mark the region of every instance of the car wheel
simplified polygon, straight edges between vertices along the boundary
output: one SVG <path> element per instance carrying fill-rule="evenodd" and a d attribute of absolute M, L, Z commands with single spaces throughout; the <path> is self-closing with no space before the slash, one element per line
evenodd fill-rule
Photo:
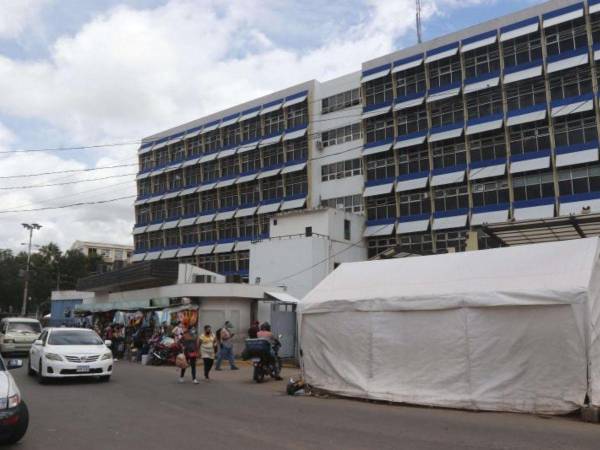
<path fill-rule="evenodd" d="M 36 372 L 33 369 L 31 363 L 31 358 L 29 358 L 28 361 L 28 365 L 27 374 L 30 376 L 34 376 Z"/>
<path fill-rule="evenodd" d="M 43 376 L 43 366 L 41 357 L 39 362 L 38 369 L 38 381 L 40 384 L 44 384 L 46 382 L 46 378 L 47 377 Z"/>
<path fill-rule="evenodd" d="M 0 444 L 4 445 L 8 445 L 17 443 L 25 434 L 28 428 L 29 418 L 28 409 L 24 401 L 21 405 L 21 411 L 18 423 L 16 424 L 11 433 L 1 440 L 0 439 Z"/>
<path fill-rule="evenodd" d="M 111 377 L 110 375 L 106 375 L 104 376 L 100 376 L 99 379 L 100 382 L 109 382 Z"/>

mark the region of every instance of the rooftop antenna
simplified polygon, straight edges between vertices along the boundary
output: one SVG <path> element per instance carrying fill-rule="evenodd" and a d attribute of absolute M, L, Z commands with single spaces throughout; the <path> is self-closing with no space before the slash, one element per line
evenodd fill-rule
<path fill-rule="evenodd" d="M 422 43 L 422 37 L 421 16 L 421 0 L 416 0 L 416 23 L 417 39 L 419 44 Z"/>

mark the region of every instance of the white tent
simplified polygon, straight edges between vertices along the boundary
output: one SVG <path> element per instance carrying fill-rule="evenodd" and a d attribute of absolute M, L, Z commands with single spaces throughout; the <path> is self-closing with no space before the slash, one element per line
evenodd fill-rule
<path fill-rule="evenodd" d="M 548 413 L 565 413 L 579 408 L 588 394 L 592 404 L 600 406 L 600 274 L 598 269 L 599 243 L 597 238 L 585 239 L 471 252 L 342 264 L 310 292 L 300 303 L 301 343 L 306 381 L 314 386 L 342 395 L 426 405 L 472 409 Z"/>

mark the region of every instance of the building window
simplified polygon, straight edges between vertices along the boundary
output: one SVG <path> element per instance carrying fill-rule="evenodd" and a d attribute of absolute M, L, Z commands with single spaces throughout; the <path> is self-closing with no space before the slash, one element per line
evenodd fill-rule
<path fill-rule="evenodd" d="M 183 201 L 184 215 L 188 217 L 194 216 L 199 213 L 199 195 L 195 194 L 190 196 L 184 197 Z"/>
<path fill-rule="evenodd" d="M 167 148 L 164 148 L 157 151 L 155 161 L 156 159 L 157 166 L 160 167 L 167 165 L 169 162 L 169 153 Z"/>
<path fill-rule="evenodd" d="M 549 129 L 545 121 L 541 121 L 528 124 L 517 125 L 509 128 L 509 135 L 511 154 L 516 155 L 545 150 L 550 148 L 550 144 Z"/>
<path fill-rule="evenodd" d="M 202 171 L 203 181 L 205 182 L 213 180 L 219 178 L 219 166 L 218 161 L 211 161 L 205 163 L 201 165 Z"/>
<path fill-rule="evenodd" d="M 464 121 L 463 110 L 463 105 L 462 98 L 459 97 L 435 102 L 431 105 L 431 127 L 438 127 L 462 122 Z"/>
<path fill-rule="evenodd" d="M 307 188 L 308 184 L 307 179 L 307 175 L 305 171 L 297 172 L 285 175 L 285 196 L 293 196 L 307 193 Z"/>
<path fill-rule="evenodd" d="M 394 135 L 394 122 L 392 114 L 378 116 L 373 118 L 367 119 L 366 128 L 366 143 L 369 143 L 393 139 Z"/>
<path fill-rule="evenodd" d="M 233 238 L 237 237 L 237 229 L 235 220 L 225 220 L 217 222 L 218 238 L 220 240 Z"/>
<path fill-rule="evenodd" d="M 234 186 L 225 187 L 219 190 L 220 204 L 220 208 L 226 208 L 230 207 L 237 206 L 239 203 L 238 199 L 237 186 L 233 185 Z"/>
<path fill-rule="evenodd" d="M 237 253 L 238 257 L 238 268 L 239 272 L 248 272 L 249 270 L 249 254 L 248 250 L 243 252 L 239 252 Z"/>
<path fill-rule="evenodd" d="M 474 183 L 472 186 L 473 207 L 477 207 L 507 203 L 509 202 L 508 182 L 504 179 L 500 180 L 496 180 L 479 183 Z"/>
<path fill-rule="evenodd" d="M 239 219 L 239 223 L 240 237 L 249 238 L 255 237 L 259 235 L 259 226 L 258 217 L 254 216 L 244 217 Z"/>
<path fill-rule="evenodd" d="M 461 252 L 465 251 L 466 249 L 467 231 L 453 231 L 449 232 L 439 232 L 435 233 L 436 253 L 446 253 L 450 251 Z"/>
<path fill-rule="evenodd" d="M 263 165 L 263 167 L 267 167 L 276 166 L 283 164 L 284 160 L 283 149 L 281 144 L 276 144 L 267 146 L 261 149 Z"/>
<path fill-rule="evenodd" d="M 286 161 L 303 161 L 307 160 L 308 156 L 308 143 L 306 138 L 301 138 L 299 139 L 290 140 L 284 142 L 285 148 L 285 153 Z"/>
<path fill-rule="evenodd" d="M 467 186 L 459 186 L 455 187 L 451 187 L 434 191 L 435 210 L 438 212 L 448 211 L 465 208 L 468 208 L 468 193 Z"/>
<path fill-rule="evenodd" d="M 398 243 L 398 251 L 400 252 L 418 255 L 427 255 L 433 253 L 433 247 L 431 233 L 424 233 L 422 234 L 414 234 L 400 235 L 397 237 Z"/>
<path fill-rule="evenodd" d="M 376 220 L 394 218 L 396 217 L 396 204 L 394 195 L 383 195 L 385 196 L 367 197 L 366 198 L 367 220 Z"/>
<path fill-rule="evenodd" d="M 466 78 L 477 77 L 500 69 L 498 44 L 493 44 L 488 46 L 476 49 L 465 53 L 464 59 L 465 69 L 465 74 Z"/>
<path fill-rule="evenodd" d="M 322 132 L 321 136 L 322 140 L 322 144 L 324 148 L 334 145 L 338 145 L 347 142 L 358 140 L 362 138 L 361 124 L 359 123 L 354 124 L 338 128 Z"/>
<path fill-rule="evenodd" d="M 595 166 L 574 167 L 561 170 L 558 172 L 559 190 L 561 196 L 579 194 L 600 191 L 600 165 L 593 165 Z"/>
<path fill-rule="evenodd" d="M 362 195 L 352 195 L 343 197 L 324 200 L 321 201 L 321 206 L 335 209 L 344 210 L 345 212 L 361 214 L 364 212 L 363 200 Z"/>
<path fill-rule="evenodd" d="M 421 146 L 416 148 L 410 148 L 402 150 L 398 155 L 399 171 L 399 176 L 428 171 L 430 170 L 429 157 L 429 151 Z"/>
<path fill-rule="evenodd" d="M 293 105 L 287 108 L 287 129 L 293 128 L 300 127 L 308 123 L 308 113 L 307 102 L 305 101 L 299 104 Z"/>
<path fill-rule="evenodd" d="M 176 190 L 181 188 L 183 184 L 183 172 L 182 170 L 178 170 L 178 171 L 170 173 L 168 186 L 170 191 Z"/>
<path fill-rule="evenodd" d="M 395 77 L 396 85 L 396 93 L 397 97 L 403 97 L 426 91 L 426 81 L 425 72 L 422 66 L 413 68 L 409 69 L 397 73 Z"/>
<path fill-rule="evenodd" d="M 221 274 L 226 274 L 233 273 L 237 272 L 236 261 L 236 253 L 224 253 L 222 254 L 218 254 L 217 267 L 217 272 Z"/>
<path fill-rule="evenodd" d="M 418 107 L 399 111 L 396 116 L 397 120 L 397 132 L 398 136 L 401 136 L 421 131 L 424 131 L 428 129 L 427 114 L 426 108 L 421 108 Z"/>
<path fill-rule="evenodd" d="M 554 135 L 556 147 L 567 146 L 594 141 L 598 139 L 595 115 L 593 111 L 582 113 L 557 118 L 554 122 Z"/>
<path fill-rule="evenodd" d="M 513 178 L 514 201 L 531 200 L 550 197 L 554 196 L 553 176 L 551 172 L 547 172 L 543 173 L 536 173 L 524 176 Z"/>
<path fill-rule="evenodd" d="M 185 172 L 185 186 L 194 186 L 200 183 L 201 181 L 201 167 L 199 166 L 194 166 L 192 167 L 188 167 Z"/>
<path fill-rule="evenodd" d="M 322 177 L 322 181 L 327 181 L 355 176 L 362 175 L 362 158 L 355 158 L 357 159 L 347 160 L 321 166 Z"/>
<path fill-rule="evenodd" d="M 351 224 L 350 220 L 344 219 L 344 239 L 347 240 L 351 240 Z"/>
<path fill-rule="evenodd" d="M 164 193 L 167 189 L 167 180 L 166 175 L 163 174 L 152 178 L 153 189 L 153 193 L 157 194 L 158 193 Z"/>
<path fill-rule="evenodd" d="M 383 236 L 377 237 L 369 238 L 368 243 L 368 257 L 372 258 L 383 252 L 396 247 L 396 236 Z"/>
<path fill-rule="evenodd" d="M 536 32 L 503 42 L 503 55 L 505 67 L 511 67 L 527 63 L 538 60 L 542 58 L 541 40 L 539 32 Z"/>
<path fill-rule="evenodd" d="M 213 192 L 206 192 L 202 193 L 201 197 L 201 203 L 202 211 L 209 211 L 217 209 L 217 196 L 215 191 L 211 191 Z"/>
<path fill-rule="evenodd" d="M 220 160 L 221 168 L 221 176 L 224 177 L 231 176 L 235 175 L 239 173 L 238 160 L 238 156 L 230 156 Z"/>
<path fill-rule="evenodd" d="M 545 28 L 546 44 L 547 54 L 550 56 L 566 52 L 578 48 L 587 46 L 587 35 L 585 21 L 584 17 L 574 20 Z"/>
<path fill-rule="evenodd" d="M 574 69 L 561 71 L 551 74 L 549 82 L 550 86 L 551 99 L 556 100 L 583 95 L 584 94 L 592 92 L 591 72 L 589 67 L 586 65 Z"/>
<path fill-rule="evenodd" d="M 434 169 L 438 169 L 455 166 L 463 164 L 466 164 L 466 148 L 464 140 L 460 138 L 432 143 L 433 165 Z"/>
<path fill-rule="evenodd" d="M 590 18 L 592 35 L 593 42 L 596 43 L 600 42 L 600 14 L 596 13 L 592 14 L 590 14 Z"/>
<path fill-rule="evenodd" d="M 272 177 L 273 178 L 265 179 L 262 183 L 262 190 L 263 200 L 268 200 L 282 198 L 283 196 L 283 180 L 279 177 L 276 178 Z"/>
<path fill-rule="evenodd" d="M 200 135 L 195 137 L 190 139 L 188 139 L 187 143 L 188 153 L 188 157 L 201 155 L 202 151 L 202 143 Z"/>
<path fill-rule="evenodd" d="M 150 169 L 153 168 L 154 163 L 153 162 L 152 155 L 150 154 L 146 154 L 139 157 L 139 161 L 140 169 L 142 172 Z"/>
<path fill-rule="evenodd" d="M 371 157 L 367 157 L 366 168 L 367 166 L 367 180 L 373 180 L 390 178 L 395 177 L 395 161 L 393 155 L 388 152 L 384 156 L 378 155 L 374 155 Z"/>
<path fill-rule="evenodd" d="M 475 135 L 469 137 L 470 151 L 471 162 L 500 159 L 506 157 L 506 146 L 504 132 L 492 132 Z"/>
<path fill-rule="evenodd" d="M 171 148 L 171 161 L 173 162 L 178 161 L 182 161 L 185 157 L 184 149 L 184 145 L 183 142 L 182 142 L 172 145 Z"/>
<path fill-rule="evenodd" d="M 282 110 L 279 110 L 263 115 L 264 121 L 264 135 L 268 136 L 277 134 L 283 132 L 285 125 L 284 118 Z"/>
<path fill-rule="evenodd" d="M 258 182 L 252 182 L 250 183 L 242 183 L 240 186 L 240 199 L 242 205 L 257 204 L 260 200 L 260 188 Z"/>
<path fill-rule="evenodd" d="M 257 216 L 259 217 L 260 229 L 261 235 L 267 236 L 269 235 L 270 227 L 270 221 L 271 215 L 269 214 L 264 214 Z"/>
<path fill-rule="evenodd" d="M 367 106 L 389 102 L 393 101 L 393 90 L 391 77 L 385 76 L 369 82 L 367 83 L 365 88 L 366 102 Z"/>
<path fill-rule="evenodd" d="M 164 220 L 165 216 L 165 207 L 164 202 L 156 202 L 151 205 L 152 221 L 156 222 L 159 221 Z"/>
<path fill-rule="evenodd" d="M 417 192 L 408 194 L 400 195 L 399 199 L 400 217 L 419 215 L 430 213 L 431 209 L 431 204 L 430 197 L 428 192 Z"/>
<path fill-rule="evenodd" d="M 496 88 L 491 88 L 467 95 L 467 105 L 468 119 L 474 119 L 502 113 L 503 109 L 502 104 L 502 98 L 501 91 Z"/>
<path fill-rule="evenodd" d="M 200 224 L 199 229 L 199 234 L 200 242 L 210 242 L 215 241 L 217 237 L 216 234 L 216 222 L 206 223 Z"/>
<path fill-rule="evenodd" d="M 181 217 L 183 210 L 183 203 L 181 198 L 175 198 L 166 202 L 167 206 L 167 219 L 175 219 Z"/>
<path fill-rule="evenodd" d="M 260 154 L 259 150 L 253 150 L 241 154 L 240 157 L 241 169 L 241 173 L 254 172 L 260 168 Z"/>
<path fill-rule="evenodd" d="M 242 132 L 242 141 L 245 142 L 252 141 L 256 140 L 259 136 L 260 124 L 260 116 L 256 116 L 258 117 L 248 119 L 241 122 Z"/>
<path fill-rule="evenodd" d="M 150 249 L 155 249 L 162 248 L 163 246 L 163 234 L 160 230 L 156 232 L 152 232 L 148 234 L 149 246 Z"/>
<path fill-rule="evenodd" d="M 217 272 L 216 261 L 216 255 L 203 255 L 198 257 L 198 264 L 200 267 L 213 272 Z"/>
<path fill-rule="evenodd" d="M 430 88 L 436 88 L 460 82 L 462 78 L 460 58 L 459 56 L 455 56 L 432 62 L 428 65 L 430 85 Z"/>
<path fill-rule="evenodd" d="M 179 246 L 179 229 L 177 228 L 173 228 L 175 229 L 170 229 L 165 231 L 165 242 L 167 247 L 175 247 Z"/>
<path fill-rule="evenodd" d="M 150 220 L 150 210 L 151 209 L 146 206 L 139 206 L 141 207 L 137 207 L 136 222 L 139 225 L 143 224 L 147 224 Z"/>
<path fill-rule="evenodd" d="M 189 226 L 181 228 L 182 240 L 182 245 L 190 245 L 198 243 L 198 226 Z"/>
<path fill-rule="evenodd" d="M 134 235 L 134 247 L 137 253 L 147 249 L 147 236 L 144 234 Z"/>
<path fill-rule="evenodd" d="M 509 84 L 505 86 L 507 101 L 507 105 L 508 111 L 523 109 L 534 105 L 545 104 L 546 100 L 545 84 L 543 78 L 537 78 L 532 80 L 526 80 Z"/>
<path fill-rule="evenodd" d="M 228 126 L 223 129 L 223 146 L 227 148 L 228 147 L 232 147 L 240 143 L 241 139 L 241 129 L 238 123 Z"/>
<path fill-rule="evenodd" d="M 325 114 L 344 109 L 353 106 L 361 104 L 360 89 L 358 88 L 347 91 L 322 99 L 322 114 Z"/>
<path fill-rule="evenodd" d="M 204 140 L 206 152 L 212 152 L 216 150 L 221 147 L 220 130 L 216 130 L 205 134 Z"/>
<path fill-rule="evenodd" d="M 142 197 L 148 195 L 152 193 L 152 189 L 151 180 L 147 178 L 146 179 L 140 180 L 138 182 L 138 193 L 140 197 Z"/>

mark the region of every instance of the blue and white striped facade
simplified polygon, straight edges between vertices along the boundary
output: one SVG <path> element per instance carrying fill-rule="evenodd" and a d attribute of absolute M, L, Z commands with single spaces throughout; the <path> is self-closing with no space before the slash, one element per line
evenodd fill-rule
<path fill-rule="evenodd" d="M 280 211 L 343 204 L 366 214 L 366 238 L 370 257 L 393 246 L 412 253 L 444 252 L 451 247 L 463 251 L 469 230 L 478 233 L 481 247 L 491 244 L 480 228 L 486 223 L 543 218 L 580 213 L 583 207 L 600 211 L 600 165 L 598 158 L 600 27 L 600 0 L 582 2 L 555 0 L 364 63 L 361 71 L 323 83 L 314 80 L 144 139 L 140 149 L 134 259 L 181 258 L 225 274 L 247 275 L 249 241 L 269 237 L 269 218 Z M 324 99 L 359 91 L 360 102 L 329 111 Z M 343 168 L 360 158 L 360 173 Z M 359 133 L 342 132 L 354 126 Z"/>

